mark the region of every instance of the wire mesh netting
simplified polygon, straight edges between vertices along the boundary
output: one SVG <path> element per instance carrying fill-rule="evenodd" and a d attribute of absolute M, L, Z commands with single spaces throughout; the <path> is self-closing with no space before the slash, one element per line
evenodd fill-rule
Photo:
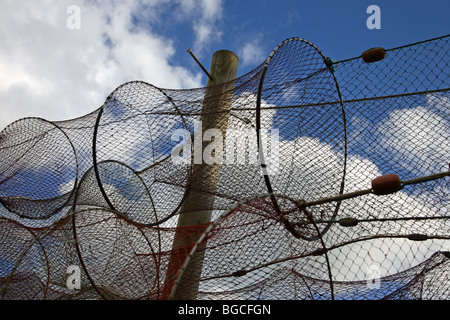
<path fill-rule="evenodd" d="M 247 74 L 224 84 L 189 90 L 162 89 L 141 81 L 128 82 L 115 89 L 98 110 L 77 119 L 53 122 L 38 118 L 25 118 L 10 124 L 0 134 L 0 294 L 3 299 L 311 299 L 448 299 L 450 295 L 450 225 L 449 220 L 450 86 L 449 35 L 392 49 L 372 48 L 359 57 L 333 62 L 310 42 L 297 38 L 288 39 L 276 47 L 265 62 Z M 179 217 L 191 217 L 206 216 L 207 220 L 187 226 L 178 225 Z"/>

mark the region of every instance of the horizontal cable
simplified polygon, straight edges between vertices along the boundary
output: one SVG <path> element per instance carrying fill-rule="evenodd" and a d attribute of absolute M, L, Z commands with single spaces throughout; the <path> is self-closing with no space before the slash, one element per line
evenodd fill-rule
<path fill-rule="evenodd" d="M 367 189 L 348 193 L 339 195 L 338 196 L 328 197 L 313 201 L 309 201 L 309 202 L 301 200 L 297 201 L 298 205 L 303 208 L 306 207 L 328 203 L 332 202 L 336 202 L 357 197 L 373 193 L 373 189 Z M 405 181 L 401 181 L 402 187 L 408 185 L 412 185 L 426 182 L 444 178 L 445 177 L 450 175 L 450 171 L 439 173 L 414 179 Z"/>

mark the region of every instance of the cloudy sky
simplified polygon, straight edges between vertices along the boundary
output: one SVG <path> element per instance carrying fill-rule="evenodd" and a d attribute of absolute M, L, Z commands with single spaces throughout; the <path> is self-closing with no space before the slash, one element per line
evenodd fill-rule
<path fill-rule="evenodd" d="M 208 69 L 212 54 L 219 49 L 233 50 L 240 58 L 238 76 L 244 74 L 263 62 L 274 47 L 286 38 L 297 36 L 312 42 L 320 48 L 327 57 L 338 60 L 359 56 L 363 50 L 376 46 L 390 48 L 448 34 L 450 29 L 448 15 L 450 4 L 449 0 L 395 0 L 327 0 L 319 1 L 279 0 L 122 0 L 108 1 L 84 0 L 0 0 L 0 123 L 0 130 L 12 122 L 24 117 L 40 117 L 50 120 L 64 120 L 82 116 L 99 108 L 114 89 L 125 82 L 140 79 L 159 87 L 170 88 L 193 88 L 205 86 L 207 78 L 186 51 L 190 47 Z M 448 141 L 448 126 L 436 126 L 436 114 L 428 116 L 429 110 L 418 105 L 414 110 L 392 112 L 389 119 L 376 125 L 380 130 L 420 118 L 430 119 L 422 125 L 427 128 L 434 127 L 435 143 L 423 154 L 433 154 L 438 164 L 449 155 L 437 147 Z M 359 181 L 358 172 L 373 173 L 374 177 L 382 174 L 371 159 L 351 155 L 349 162 L 349 190 L 364 189 L 369 180 Z M 400 213 L 412 207 L 418 212 L 425 212 L 419 201 L 407 193 L 399 193 L 383 204 L 386 212 L 396 205 Z M 418 148 L 423 142 L 409 130 L 412 126 L 402 125 L 406 139 L 396 151 L 401 156 Z M 370 30 L 365 23 L 370 16 L 366 11 L 370 5 L 378 5 L 381 10 L 381 29 Z M 303 137 L 303 146 L 314 143 L 323 159 L 333 159 L 328 146 Z M 427 96 L 428 104 L 446 108 L 448 101 L 435 96 Z M 382 261 L 387 257 L 381 249 L 370 257 L 374 261 Z M 296 145 L 290 141 L 283 141 L 285 152 L 293 150 Z M 299 175 L 297 185 L 310 181 Z M 381 141 L 398 138 L 385 135 Z M 418 167 L 419 174 L 429 174 L 434 172 L 423 171 Z M 416 167 L 417 162 L 411 161 L 410 165 Z M 440 194 L 449 194 L 443 188 Z"/>
<path fill-rule="evenodd" d="M 337 1 L 251 0 L 130 0 L 101 1 L 89 0 L 1 0 L 0 5 L 0 129 L 20 118 L 32 116 L 53 120 L 64 120 L 84 115 L 100 107 L 109 93 L 122 83 L 133 80 L 142 80 L 160 87 L 171 88 L 191 88 L 204 86 L 207 78 L 186 51 L 190 47 L 208 69 L 211 55 L 218 49 L 233 50 L 241 58 L 238 75 L 242 75 L 261 63 L 276 45 L 288 37 L 298 36 L 314 43 L 328 56 L 336 60 L 357 56 L 365 49 L 375 46 L 393 47 L 447 34 L 450 26 L 448 15 L 450 4 L 447 0 L 416 1 L 354 0 Z M 367 29 L 366 22 L 370 15 L 366 11 L 373 3 L 381 8 L 381 29 Z"/>

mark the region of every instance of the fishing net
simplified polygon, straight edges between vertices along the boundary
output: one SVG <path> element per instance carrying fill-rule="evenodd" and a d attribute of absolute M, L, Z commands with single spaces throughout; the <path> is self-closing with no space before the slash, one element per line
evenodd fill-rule
<path fill-rule="evenodd" d="M 334 62 L 310 42 L 297 38 L 288 39 L 277 46 L 263 63 L 245 75 L 223 84 L 188 90 L 162 89 L 141 81 L 128 82 L 115 89 L 100 108 L 85 116 L 72 120 L 52 122 L 38 118 L 25 118 L 10 124 L 0 134 L 0 294 L 3 299 L 288 299 L 448 299 L 450 295 L 450 225 L 449 220 L 450 90 L 450 35 L 390 49 L 373 48 L 354 58 Z M 197 222 L 182 226 L 178 221 L 200 217 Z"/>

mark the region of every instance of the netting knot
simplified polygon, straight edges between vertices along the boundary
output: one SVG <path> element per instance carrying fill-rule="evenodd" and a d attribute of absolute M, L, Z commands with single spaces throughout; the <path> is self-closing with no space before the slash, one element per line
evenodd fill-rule
<path fill-rule="evenodd" d="M 299 209 L 303 209 L 305 206 L 307 202 L 305 202 L 307 201 L 303 199 L 299 199 L 295 201 L 295 202 Z"/>
<path fill-rule="evenodd" d="M 326 57 L 324 60 L 325 63 L 328 69 L 329 69 L 333 74 L 335 70 L 334 69 L 333 62 L 330 57 Z"/>

